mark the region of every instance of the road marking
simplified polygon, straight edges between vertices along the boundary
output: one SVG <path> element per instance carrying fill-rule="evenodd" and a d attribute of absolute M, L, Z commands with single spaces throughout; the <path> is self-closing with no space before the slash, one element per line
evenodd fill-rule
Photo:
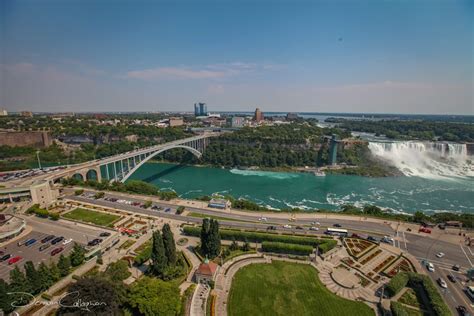
<path fill-rule="evenodd" d="M 406 239 L 405 234 L 405 233 L 406 232 L 402 231 L 403 238 L 406 251 L 407 249 L 408 251 L 407 246 Z"/>
<path fill-rule="evenodd" d="M 471 266 L 472 268 L 473 266 L 473 265 L 469 257 L 462 246 L 461 244 L 460 247 L 465 256 L 468 260 Z"/>
<path fill-rule="evenodd" d="M 473 255 L 474 257 L 474 253 L 472 252 L 470 247 L 468 245 L 468 249 L 472 256 Z"/>

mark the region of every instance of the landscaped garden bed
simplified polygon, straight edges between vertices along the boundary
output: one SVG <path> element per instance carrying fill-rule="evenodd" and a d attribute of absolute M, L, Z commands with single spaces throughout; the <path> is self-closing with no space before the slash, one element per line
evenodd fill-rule
<path fill-rule="evenodd" d="M 391 255 L 388 257 L 375 268 L 374 271 L 375 272 L 377 273 L 381 271 L 395 259 L 395 256 L 393 255 Z"/>
<path fill-rule="evenodd" d="M 376 244 L 366 240 L 357 238 L 344 238 L 344 243 L 349 254 L 353 257 L 357 259 L 361 257 L 369 251 L 376 247 L 377 246 Z"/>

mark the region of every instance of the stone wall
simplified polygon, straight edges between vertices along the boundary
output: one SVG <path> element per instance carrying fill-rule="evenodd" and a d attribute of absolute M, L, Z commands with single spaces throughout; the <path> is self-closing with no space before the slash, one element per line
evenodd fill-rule
<path fill-rule="evenodd" d="M 42 131 L 44 132 L 38 131 L 40 132 L 34 131 L 28 131 L 26 132 L 0 132 L 0 145 L 6 145 L 10 146 L 15 147 L 29 146 L 38 148 L 47 147 L 52 144 L 52 140 L 48 132 Z"/>

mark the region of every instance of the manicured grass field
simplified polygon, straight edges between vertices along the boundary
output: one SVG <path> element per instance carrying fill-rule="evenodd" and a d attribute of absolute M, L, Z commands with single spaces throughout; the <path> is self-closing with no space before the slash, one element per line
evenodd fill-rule
<path fill-rule="evenodd" d="M 331 315 L 337 316 L 344 315 L 362 316 L 374 314 L 373 310 L 363 303 L 347 300 L 337 296 L 325 288 L 318 278 L 318 273 L 313 267 L 306 265 L 279 261 L 275 261 L 271 264 L 253 264 L 245 267 L 238 271 L 234 277 L 229 297 L 228 312 L 229 316 L 270 315 L 322 315 L 326 316 Z"/>
<path fill-rule="evenodd" d="M 81 208 L 77 208 L 63 215 L 64 218 L 72 219 L 90 223 L 95 224 L 101 226 L 108 226 L 120 218 L 120 216 L 111 214 L 94 211 L 89 210 Z"/>

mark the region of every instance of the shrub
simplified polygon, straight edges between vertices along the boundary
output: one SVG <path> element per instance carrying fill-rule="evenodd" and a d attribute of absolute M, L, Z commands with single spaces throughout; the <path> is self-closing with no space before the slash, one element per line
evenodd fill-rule
<path fill-rule="evenodd" d="M 265 252 L 283 253 L 287 254 L 302 255 L 308 255 L 312 253 L 313 251 L 313 247 L 311 246 L 295 244 L 272 242 L 270 242 L 266 241 L 262 243 L 262 250 Z"/>
<path fill-rule="evenodd" d="M 431 306 L 436 315 L 441 316 L 447 316 L 452 315 L 449 308 L 444 301 L 442 297 L 438 291 L 436 287 L 428 276 L 415 273 L 409 273 L 409 278 L 410 276 L 409 282 L 412 287 L 417 291 L 421 288 L 423 289 L 428 297 Z"/>
<path fill-rule="evenodd" d="M 323 253 L 328 251 L 334 247 L 337 243 L 335 240 L 329 239 L 319 239 L 311 237 L 272 234 L 268 233 L 245 231 L 222 229 L 219 232 L 222 239 L 227 240 L 233 240 L 255 242 L 260 243 L 266 241 L 295 244 L 311 246 L 314 247 L 319 245 L 319 250 Z M 200 236 L 201 229 L 200 227 L 184 226 L 183 231 L 186 235 L 198 237 Z"/>
<path fill-rule="evenodd" d="M 41 298 L 45 299 L 46 301 L 50 301 L 52 298 L 52 296 L 46 293 L 43 293 L 41 296 Z"/>
<path fill-rule="evenodd" d="M 94 196 L 95 199 L 99 199 L 104 197 L 105 193 L 103 192 L 97 192 Z"/>
<path fill-rule="evenodd" d="M 390 305 L 390 308 L 393 316 L 409 316 L 409 315 L 405 308 L 401 303 L 394 301 L 392 301 Z"/>
<path fill-rule="evenodd" d="M 77 196 L 82 195 L 84 191 L 83 189 L 79 189 L 77 190 L 73 193 Z"/>
<path fill-rule="evenodd" d="M 60 217 L 58 213 L 50 213 L 49 216 L 50 219 L 55 221 L 59 220 L 59 216 Z"/>
<path fill-rule="evenodd" d="M 398 273 L 396 276 L 391 279 L 386 288 L 387 293 L 391 298 L 395 295 L 407 285 L 409 280 L 409 277 L 407 273 L 401 272 L 403 273 Z"/>

